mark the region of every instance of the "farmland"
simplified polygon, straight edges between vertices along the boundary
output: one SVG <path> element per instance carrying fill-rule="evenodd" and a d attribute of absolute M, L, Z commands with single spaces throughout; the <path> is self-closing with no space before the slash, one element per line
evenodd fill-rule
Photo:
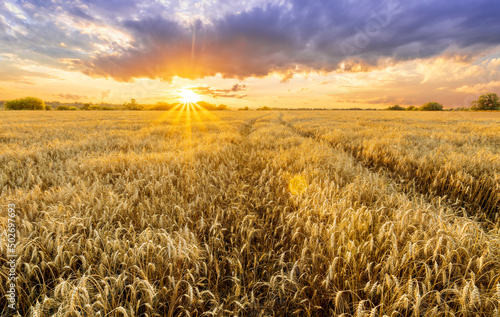
<path fill-rule="evenodd" d="M 68 112 L 6 111 L 0 115 L 0 206 L 15 205 L 17 230 L 16 299 L 20 316 L 338 316 L 496 316 L 500 305 L 500 114 L 491 112 L 457 113 L 446 112 L 324 111 L 119 112 L 81 111 Z M 2 210 L 0 256 L 0 315 L 7 315 L 7 249 L 5 236 L 8 225 L 6 210 Z"/>

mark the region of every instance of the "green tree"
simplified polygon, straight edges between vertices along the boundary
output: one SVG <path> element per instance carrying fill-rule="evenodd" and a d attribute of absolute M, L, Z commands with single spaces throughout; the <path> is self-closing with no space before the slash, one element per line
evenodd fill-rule
<path fill-rule="evenodd" d="M 256 109 L 259 111 L 269 111 L 273 109 L 270 107 L 264 106 Z"/>
<path fill-rule="evenodd" d="M 436 102 L 428 102 L 419 108 L 419 110 L 426 111 L 441 111 L 443 110 L 443 106 L 440 104 Z"/>
<path fill-rule="evenodd" d="M 11 100 L 5 102 L 4 107 L 7 110 L 45 110 L 46 108 L 44 101 L 38 98 L 34 97 L 27 97 L 19 99 Z"/>
<path fill-rule="evenodd" d="M 401 110 L 405 110 L 405 108 L 400 106 L 401 105 L 393 105 L 395 106 L 391 106 L 386 109 L 389 110 L 399 110 L 397 111 Z"/>
<path fill-rule="evenodd" d="M 496 93 L 486 93 L 488 94 L 481 95 L 478 100 L 472 102 L 471 109 L 476 111 L 483 110 L 500 110 L 500 105 L 499 98 Z"/>
<path fill-rule="evenodd" d="M 408 107 L 407 106 L 406 110 L 411 111 L 417 110 L 418 109 L 414 106 L 412 105 Z"/>
<path fill-rule="evenodd" d="M 58 110 L 69 110 L 69 107 L 66 105 L 60 105 L 55 109 Z"/>
<path fill-rule="evenodd" d="M 142 106 L 138 104 L 137 104 L 135 99 L 131 99 L 131 102 L 129 103 L 124 103 L 124 107 L 128 110 L 141 110 L 142 108 Z"/>

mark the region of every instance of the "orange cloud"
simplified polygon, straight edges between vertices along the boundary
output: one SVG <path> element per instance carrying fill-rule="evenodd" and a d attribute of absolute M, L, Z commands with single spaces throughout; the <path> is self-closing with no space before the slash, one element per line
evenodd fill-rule
<path fill-rule="evenodd" d="M 242 99 L 247 97 L 247 94 L 241 93 L 248 90 L 248 85 L 244 84 L 235 84 L 229 89 L 224 89 L 201 86 L 189 88 L 198 94 L 202 95 L 209 96 L 216 99 L 219 98 L 231 98 Z"/>

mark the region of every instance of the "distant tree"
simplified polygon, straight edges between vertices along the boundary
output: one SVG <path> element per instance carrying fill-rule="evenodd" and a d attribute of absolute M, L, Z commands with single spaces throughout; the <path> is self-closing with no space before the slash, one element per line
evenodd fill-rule
<path fill-rule="evenodd" d="M 487 110 L 500 110 L 500 105 L 499 98 L 496 93 L 490 93 L 482 95 L 481 95 L 478 100 L 472 102 L 471 109 L 472 110 L 476 111 Z"/>
<path fill-rule="evenodd" d="M 240 108 L 237 110 L 242 111 L 249 111 L 249 107 L 247 106 L 243 108 Z"/>
<path fill-rule="evenodd" d="M 90 110 L 90 105 L 91 107 L 92 103 L 86 103 L 84 104 L 83 105 L 82 110 Z"/>
<path fill-rule="evenodd" d="M 418 109 L 414 106 L 412 105 L 408 107 L 407 106 L 406 110 L 411 111 L 417 110 Z"/>
<path fill-rule="evenodd" d="M 229 110 L 229 107 L 228 106 L 224 104 L 221 104 L 217 106 L 217 110 Z"/>
<path fill-rule="evenodd" d="M 142 110 L 142 106 L 138 104 L 137 104 L 135 99 L 131 99 L 131 102 L 129 103 L 125 102 L 124 105 L 124 107 L 128 110 Z"/>
<path fill-rule="evenodd" d="M 44 101 L 38 98 L 32 97 L 26 97 L 24 98 L 6 101 L 4 104 L 4 108 L 7 110 L 45 110 L 46 108 Z"/>
<path fill-rule="evenodd" d="M 256 109 L 259 111 L 268 111 L 272 110 L 272 108 L 265 106 L 261 107 Z"/>
<path fill-rule="evenodd" d="M 70 108 L 66 105 L 60 105 L 55 109 L 58 110 L 70 110 Z"/>
<path fill-rule="evenodd" d="M 391 106 L 386 109 L 389 110 L 398 110 L 396 111 L 406 110 L 405 108 L 400 106 L 401 105 L 393 105 L 395 106 Z"/>
<path fill-rule="evenodd" d="M 102 108 L 98 105 L 90 105 L 89 110 L 102 110 Z"/>
<path fill-rule="evenodd" d="M 74 106 L 69 107 L 69 110 L 76 111 L 74 110 L 78 110 L 78 108 Z"/>
<path fill-rule="evenodd" d="M 419 108 L 419 110 L 424 111 L 441 111 L 443 110 L 443 106 L 440 104 L 436 102 L 428 102 Z"/>

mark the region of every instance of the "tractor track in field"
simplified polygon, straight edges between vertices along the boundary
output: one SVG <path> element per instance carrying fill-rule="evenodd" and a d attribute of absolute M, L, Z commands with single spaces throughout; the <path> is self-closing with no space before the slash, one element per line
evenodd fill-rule
<path fill-rule="evenodd" d="M 243 138 L 241 142 L 233 148 L 234 172 L 234 180 L 242 190 L 239 194 L 241 207 L 238 221 L 230 210 L 224 220 L 220 220 L 225 231 L 224 243 L 232 246 L 226 249 L 242 250 L 237 254 L 223 254 L 228 257 L 237 255 L 243 269 L 238 277 L 243 283 L 244 293 L 254 292 L 251 288 L 246 288 L 246 282 L 255 279 L 261 283 L 271 283 L 272 279 L 283 271 L 291 271 L 294 262 L 298 261 L 298 252 L 292 253 L 286 252 L 299 244 L 300 238 L 291 239 L 295 233 L 294 228 L 282 225 L 283 214 L 292 214 L 296 212 L 290 201 L 290 197 L 281 195 L 277 190 L 279 181 L 275 176 L 275 171 L 269 170 L 268 163 L 269 157 L 260 153 L 259 146 L 269 140 L 257 138 L 257 145 L 250 139 L 252 132 L 256 131 L 255 125 L 261 118 L 270 117 L 271 113 L 247 120 L 240 128 L 239 132 Z M 234 223 L 243 222 L 252 221 L 252 231 L 250 243 L 246 246 L 246 241 L 237 240 L 237 235 L 233 230 Z M 267 307 L 264 302 L 257 302 L 257 305 L 249 309 L 249 315 L 272 314 L 274 307 Z M 231 289 L 231 283 L 223 282 L 217 291 L 221 294 Z M 267 296 L 265 291 L 257 290 L 255 296 L 260 298 Z M 233 273 L 231 267 L 221 267 L 228 275 Z M 328 298 L 321 298 L 328 305 L 332 305 Z M 233 199 L 235 192 L 229 192 L 228 198 Z M 285 261 L 280 265 L 274 265 L 280 261 Z M 278 139 L 270 139 L 274 142 Z M 323 316 L 318 312 L 317 316 Z"/>
<path fill-rule="evenodd" d="M 407 171 L 398 169 L 393 165 L 370 158 L 363 155 L 363 146 L 351 146 L 347 144 L 332 142 L 324 139 L 322 136 L 312 132 L 300 130 L 293 125 L 293 121 L 288 122 L 283 120 L 283 115 L 280 113 L 279 120 L 281 124 L 289 128 L 295 133 L 305 138 L 313 139 L 318 142 L 322 140 L 326 142 L 333 148 L 337 148 L 350 155 L 359 164 L 368 169 L 384 174 L 398 184 L 402 184 L 401 189 L 405 194 L 417 193 L 425 196 L 438 198 L 448 203 L 446 205 L 460 213 L 460 211 L 469 217 L 476 217 L 483 223 L 486 228 L 490 227 L 492 223 L 500 221 L 497 214 L 500 214 L 500 204 L 488 204 L 483 198 L 480 204 L 474 203 L 467 201 L 468 196 L 467 193 L 461 193 L 449 196 L 449 193 L 443 190 L 432 190 L 431 183 L 427 183 L 415 177 L 413 178 L 408 177 Z M 490 186 L 482 196 L 487 198 L 491 195 L 495 195 L 495 190 L 494 186 Z M 408 168 L 415 170 L 419 167 L 415 164 Z M 480 214 L 485 211 L 485 214 Z"/>
<path fill-rule="evenodd" d="M 253 127 L 257 121 L 258 120 L 262 118 L 271 115 L 269 114 L 265 114 L 258 117 L 247 120 L 242 126 L 239 130 L 240 135 L 245 136 L 243 137 L 248 137 L 251 132 Z"/>

